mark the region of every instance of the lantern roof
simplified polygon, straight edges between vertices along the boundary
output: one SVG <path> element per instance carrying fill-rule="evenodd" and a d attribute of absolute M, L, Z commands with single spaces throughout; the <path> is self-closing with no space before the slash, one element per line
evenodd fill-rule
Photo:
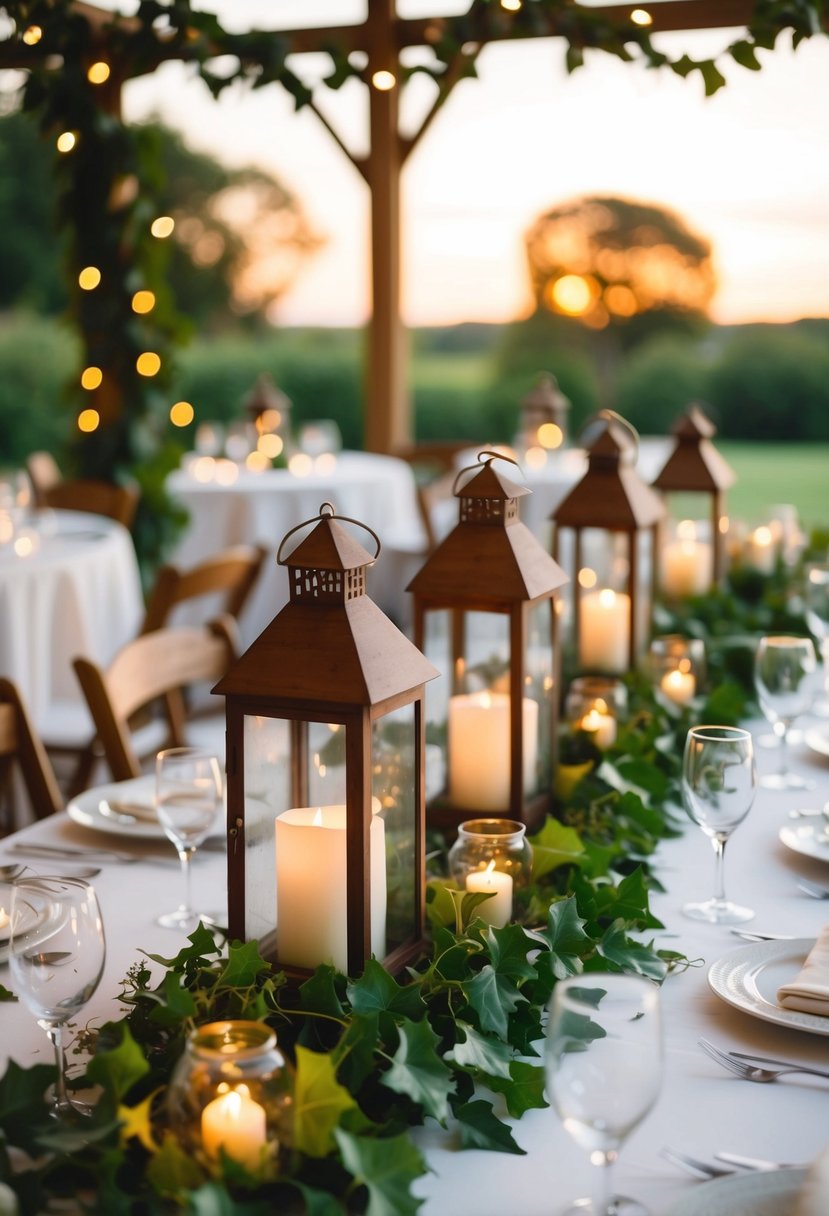
<path fill-rule="evenodd" d="M 311 532 L 297 544 L 287 556 L 280 559 L 280 563 L 294 569 L 305 568 L 332 570 L 353 570 L 373 565 L 376 558 L 339 523 L 329 503 L 322 506 L 319 521 Z M 292 534 L 307 525 L 302 524 L 285 535 L 279 552 Z M 327 506 L 331 513 L 324 513 Z"/>
<path fill-rule="evenodd" d="M 455 496 L 461 498 L 469 498 L 492 499 L 500 501 L 507 501 L 532 493 L 529 489 L 514 482 L 499 469 L 493 467 L 494 460 L 499 457 L 500 453 L 481 453 L 479 457 L 480 467 L 468 480 L 459 485 L 460 478 L 464 473 L 475 470 L 478 466 L 471 466 L 460 474 L 456 482 Z M 484 460 L 484 455 L 489 458 Z"/>
<path fill-rule="evenodd" d="M 596 434 L 587 447 L 588 467 L 582 478 L 562 500 L 551 516 L 557 525 L 576 528 L 594 527 L 614 531 L 632 531 L 652 526 L 665 517 L 666 509 L 661 499 L 640 476 L 635 467 L 638 438 L 630 424 L 610 410 L 605 410 L 589 423 L 586 431 Z"/>
<path fill-rule="evenodd" d="M 539 376 L 536 384 L 522 399 L 520 404 L 525 411 L 547 415 L 554 419 L 568 411 L 571 406 L 571 402 L 560 389 L 557 379 L 552 373 L 544 372 Z"/>
<path fill-rule="evenodd" d="M 266 373 L 262 373 L 258 377 L 250 391 L 244 399 L 243 404 L 245 411 L 252 416 L 256 416 L 270 409 L 276 410 L 283 414 L 290 412 L 292 403 L 289 397 L 279 388 L 275 385 L 271 377 Z"/>
<path fill-rule="evenodd" d="M 716 428 L 699 406 L 693 405 L 677 420 L 672 429 L 677 438 L 675 446 L 653 483 L 654 488 L 664 491 L 678 490 L 705 492 L 714 492 L 727 489 L 735 482 L 737 476 L 710 440 L 716 433 Z"/>

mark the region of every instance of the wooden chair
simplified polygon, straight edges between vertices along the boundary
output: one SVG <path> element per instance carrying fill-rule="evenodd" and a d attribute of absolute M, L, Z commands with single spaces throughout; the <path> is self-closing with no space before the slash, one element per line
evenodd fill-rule
<path fill-rule="evenodd" d="M 123 780 L 142 775 L 139 733 L 131 727 L 131 719 L 142 710 L 149 710 L 168 693 L 201 681 L 218 681 L 238 652 L 237 629 L 231 617 L 223 616 L 203 627 L 188 629 L 160 629 L 140 636 L 122 648 L 105 671 L 87 658 L 74 658 L 73 665 L 95 726 L 97 736 L 114 780 Z M 183 746 L 189 742 L 186 720 L 182 717 L 170 722 L 165 719 L 165 736 L 160 743 L 156 733 L 151 747 L 152 753 L 166 746 Z"/>
<path fill-rule="evenodd" d="M 239 545 L 225 550 L 188 569 L 182 569 L 173 565 L 161 566 L 149 595 L 145 617 L 140 632 L 147 633 L 166 626 L 175 606 L 183 602 L 209 595 L 220 595 L 224 598 L 220 611 L 238 619 L 259 575 L 268 552 L 267 547 Z"/>
<path fill-rule="evenodd" d="M 42 492 L 40 505 L 48 508 L 81 511 L 101 515 L 115 520 L 128 529 L 132 527 L 140 496 L 137 486 L 127 485 L 116 485 L 101 481 L 79 479 L 75 480 L 62 480 Z"/>
<path fill-rule="evenodd" d="M 7 678 L 0 678 L 0 775 L 2 787 L 6 786 L 15 762 L 19 765 L 35 817 L 41 819 L 63 808 L 63 801 L 53 769 L 42 743 L 34 729 L 25 706 L 15 685 Z"/>

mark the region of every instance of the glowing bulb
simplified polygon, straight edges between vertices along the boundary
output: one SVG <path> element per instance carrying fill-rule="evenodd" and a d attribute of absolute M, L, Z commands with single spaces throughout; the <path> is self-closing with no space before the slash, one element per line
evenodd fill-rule
<path fill-rule="evenodd" d="M 42 27 L 35 25 L 31 25 L 25 29 L 22 35 L 22 39 L 25 44 L 31 46 L 35 45 L 41 40 L 43 33 Z"/>
<path fill-rule="evenodd" d="M 547 450 L 553 450 L 561 446 L 564 437 L 561 427 L 554 423 L 544 423 L 538 429 L 537 437 L 540 445 Z"/>
<path fill-rule="evenodd" d="M 170 420 L 172 424 L 179 427 L 183 427 L 188 425 L 193 421 L 195 414 L 192 404 L 186 401 L 179 401 L 172 406 L 170 410 Z"/>
<path fill-rule="evenodd" d="M 98 388 L 102 382 L 103 377 L 102 370 L 98 367 L 93 365 L 85 368 L 81 375 L 81 386 L 85 389 L 90 391 Z"/>
<path fill-rule="evenodd" d="M 110 76 L 110 68 L 108 64 L 102 61 L 98 61 L 90 66 L 87 72 L 87 78 L 89 82 L 96 85 L 104 83 Z"/>
<path fill-rule="evenodd" d="M 257 473 L 261 473 L 267 470 L 270 466 L 270 462 L 267 456 L 257 449 L 247 454 L 245 461 L 245 466 L 252 472 Z"/>
<path fill-rule="evenodd" d="M 313 461 L 309 454 L 303 453 L 295 453 L 289 460 L 288 465 L 290 472 L 296 476 L 301 477 L 307 476 L 313 471 Z"/>
<path fill-rule="evenodd" d="M 159 216 L 152 222 L 150 230 L 152 235 L 157 238 L 163 239 L 171 235 L 175 226 L 175 222 L 172 217 L 166 216 Z"/>
<path fill-rule="evenodd" d="M 652 15 L 646 10 L 638 8 L 631 11 L 630 18 L 633 23 L 640 26 L 650 26 L 653 22 Z"/>
<path fill-rule="evenodd" d="M 99 425 L 100 421 L 100 415 L 96 409 L 88 408 L 81 411 L 78 417 L 77 422 L 78 428 L 81 432 L 88 433 L 95 431 Z"/>
<path fill-rule="evenodd" d="M 284 446 L 284 442 L 280 436 L 272 433 L 267 433 L 260 436 L 257 442 L 257 449 L 264 456 L 270 459 L 274 459 L 282 453 Z"/>
<path fill-rule="evenodd" d="M 57 150 L 61 153 L 67 153 L 73 150 L 76 146 L 77 140 L 75 133 L 67 131 L 60 134 L 56 141 Z"/>
<path fill-rule="evenodd" d="M 595 571 L 589 567 L 585 567 L 580 570 L 578 574 L 578 581 L 580 586 L 585 589 L 593 588 L 597 582 L 597 575 Z"/>
<path fill-rule="evenodd" d="M 507 11 L 516 12 L 520 10 L 522 6 L 522 0 L 500 0 L 501 7 Z"/>
<path fill-rule="evenodd" d="M 387 70 L 379 70 L 372 75 L 372 85 L 379 91 L 389 91 L 395 88 L 397 82 L 394 74 Z"/>
<path fill-rule="evenodd" d="M 151 377 L 157 374 L 161 366 L 161 360 L 157 353 L 153 352 L 142 352 L 136 361 L 136 368 L 139 374 L 147 377 Z"/>
<path fill-rule="evenodd" d="M 154 308 L 156 301 L 154 293 L 148 290 L 139 290 L 134 294 L 131 304 L 133 311 L 138 314 L 144 314 L 148 313 Z"/>
<path fill-rule="evenodd" d="M 78 282 L 81 289 L 89 291 L 94 289 L 101 283 L 101 272 L 97 267 L 89 266 L 82 269 L 78 276 Z"/>

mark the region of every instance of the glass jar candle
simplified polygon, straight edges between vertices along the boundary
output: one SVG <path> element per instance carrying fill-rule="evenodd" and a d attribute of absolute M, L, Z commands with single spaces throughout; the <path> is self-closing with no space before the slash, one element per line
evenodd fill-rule
<path fill-rule="evenodd" d="M 172 1075 L 167 1096 L 167 1114 L 170 1126 L 185 1150 L 216 1164 L 224 1154 L 255 1174 L 273 1171 L 280 1154 L 291 1145 L 294 1076 L 292 1067 L 278 1048 L 274 1032 L 264 1022 L 236 1020 L 214 1022 L 196 1028 L 190 1035 L 184 1051 Z"/>
<path fill-rule="evenodd" d="M 572 730 L 584 732 L 591 735 L 597 747 L 603 750 L 611 746 L 616 740 L 619 722 L 624 716 L 627 706 L 627 691 L 621 680 L 598 676 L 584 676 L 574 679 L 569 688 L 565 701 L 565 716 Z"/>
<path fill-rule="evenodd" d="M 457 838 L 451 847 L 448 856 L 450 875 L 462 889 L 492 896 L 477 907 L 476 914 L 487 923 L 501 928 L 511 919 L 514 888 L 528 884 L 532 866 L 532 849 L 526 838 L 526 826 L 518 821 L 498 818 L 467 820 L 459 825 Z"/>
<path fill-rule="evenodd" d="M 656 691 L 666 699 L 681 707 L 690 703 L 700 689 L 705 673 L 705 655 L 704 644 L 701 639 L 691 639 L 678 634 L 671 634 L 654 638 L 650 645 L 648 663 L 651 681 Z"/>

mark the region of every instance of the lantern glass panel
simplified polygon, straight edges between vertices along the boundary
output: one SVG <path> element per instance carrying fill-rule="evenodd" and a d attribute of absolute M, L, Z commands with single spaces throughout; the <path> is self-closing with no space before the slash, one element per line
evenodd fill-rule
<path fill-rule="evenodd" d="M 246 940 L 257 939 L 263 942 L 263 948 L 272 947 L 276 918 L 276 874 L 274 860 L 274 822 L 277 815 L 291 805 L 291 724 L 286 720 L 247 714 L 244 718 L 245 866 L 246 895 L 244 936 Z"/>
<path fill-rule="evenodd" d="M 377 901 L 383 900 L 382 933 L 385 940 L 381 943 L 372 932 L 372 950 L 379 957 L 391 953 L 395 948 L 413 940 L 417 930 L 417 897 L 416 884 L 419 871 L 416 862 L 417 841 L 415 711 L 414 705 L 407 705 L 374 721 L 372 735 L 372 789 L 371 872 L 372 926 L 379 922 L 381 911 Z M 382 852 L 376 857 L 374 852 L 382 847 Z"/>
<path fill-rule="evenodd" d="M 555 607 L 553 599 L 546 599 L 531 605 L 528 612 L 527 647 L 524 676 L 525 698 L 537 703 L 539 709 L 535 715 L 537 726 L 534 736 L 524 739 L 525 767 L 525 796 L 531 796 L 550 787 L 552 779 L 553 701 L 555 689 L 552 642 L 552 624 Z M 535 764 L 529 764 L 533 748 L 535 752 Z"/>

